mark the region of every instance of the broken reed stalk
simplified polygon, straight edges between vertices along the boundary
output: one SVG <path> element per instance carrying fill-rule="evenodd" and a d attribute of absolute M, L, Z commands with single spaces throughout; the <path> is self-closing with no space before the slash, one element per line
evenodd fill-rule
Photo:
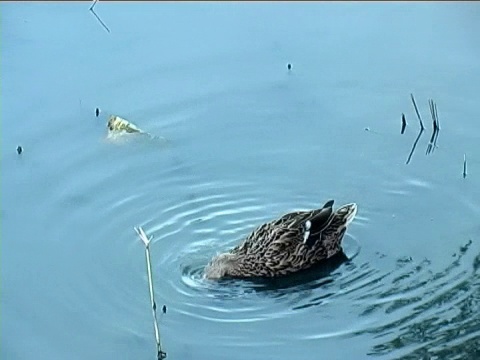
<path fill-rule="evenodd" d="M 435 110 L 436 105 L 431 98 L 428 101 L 431 115 L 433 123 L 433 131 L 431 136 L 430 141 L 427 147 L 426 154 L 429 154 L 434 151 L 435 147 L 436 140 L 439 129 L 437 122 L 437 120 Z"/>
<path fill-rule="evenodd" d="M 157 360 L 161 360 L 166 358 L 166 352 L 162 351 L 157 317 L 156 312 L 156 303 L 154 297 L 154 292 L 152 276 L 151 262 L 149 246 L 152 238 L 148 238 L 144 231 L 141 227 L 134 227 L 134 229 L 140 238 L 143 242 L 145 246 L 145 251 L 147 267 L 147 271 L 149 286 L 150 297 L 152 309 L 152 313 L 154 321 L 154 326 L 155 336 L 157 348 Z"/>
<path fill-rule="evenodd" d="M 435 118 L 437 123 L 437 129 L 440 130 L 440 126 L 438 118 L 437 106 L 436 103 L 433 103 L 434 107 Z"/>
<path fill-rule="evenodd" d="M 94 1 L 89 10 L 92 11 L 94 7 L 98 1 L 99 0 L 94 0 Z"/>
<path fill-rule="evenodd" d="M 413 95 L 411 92 L 411 99 L 415 109 L 415 111 L 419 120 L 420 126 L 420 130 L 416 139 L 413 145 L 410 153 L 406 162 L 408 165 L 412 157 L 418 142 L 422 134 L 425 129 L 419 112 Z"/>
<path fill-rule="evenodd" d="M 410 164 L 409 163 L 412 157 L 418 142 L 424 130 L 424 128 L 421 128 L 417 137 L 413 145 L 410 153 L 406 162 L 406 164 Z"/>
<path fill-rule="evenodd" d="M 107 26 L 96 13 L 94 10 L 94 8 L 96 4 L 99 0 L 95 0 L 89 9 L 89 10 L 96 18 L 107 32 L 110 33 L 110 29 Z"/>
<path fill-rule="evenodd" d="M 436 103 L 435 102 L 434 104 L 432 100 L 433 105 L 433 108 L 435 116 L 436 124 L 437 128 L 437 132 L 435 137 L 433 147 L 434 149 L 438 146 L 436 145 L 439 134 L 440 128 L 440 126 L 438 116 L 437 107 Z"/>
<path fill-rule="evenodd" d="M 421 129 L 423 130 L 425 129 L 420 115 L 414 98 L 413 94 L 411 94 L 411 99 L 413 103 L 416 113 L 420 123 Z"/>

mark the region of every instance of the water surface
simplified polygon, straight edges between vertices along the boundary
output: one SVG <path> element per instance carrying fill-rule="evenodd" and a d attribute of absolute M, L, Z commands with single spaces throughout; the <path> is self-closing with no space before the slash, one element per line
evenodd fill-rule
<path fill-rule="evenodd" d="M 132 228 L 140 225 L 154 238 L 151 246 L 157 304 L 167 304 L 168 312 L 160 317 L 161 340 L 170 359 L 316 359 L 320 356 L 330 359 L 479 359 L 480 342 L 480 161 L 478 111 L 480 88 L 480 7 L 475 3 L 300 3 L 99 3 L 94 9 L 111 30 L 109 34 L 88 10 L 89 4 L 1 3 L 2 143 L 2 297 L 2 359 L 98 359 L 154 359 L 155 350 L 143 247 Z M 349 260 L 288 280 L 263 285 L 237 281 L 218 284 L 201 279 L 202 268 L 215 253 L 229 249 L 258 225 L 292 210 L 317 207 L 332 197 L 338 205 L 355 201 L 360 209 L 345 238 L 343 247 Z M 106 138 L 106 118 L 112 113 L 127 118 L 146 131 L 169 139 L 169 145 L 137 136 L 112 140 Z M 441 127 L 436 150 L 428 157 L 425 153 L 432 129 L 427 100 L 436 100 Z M 409 165 L 404 164 L 419 130 L 409 93 L 414 93 L 426 128 Z M 406 115 L 408 125 L 404 135 L 400 135 L 401 113 Z M 463 155 L 468 154 L 468 176 L 462 177 Z M 24 153 L 17 155 L 16 146 L 23 145 Z M 96 106 L 103 110 L 97 119 L 94 113 Z"/>

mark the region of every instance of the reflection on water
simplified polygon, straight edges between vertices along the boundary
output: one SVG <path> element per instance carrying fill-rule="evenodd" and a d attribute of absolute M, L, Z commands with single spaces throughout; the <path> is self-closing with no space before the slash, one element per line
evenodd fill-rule
<path fill-rule="evenodd" d="M 322 266 L 284 278 L 265 280 L 224 280 L 217 282 L 203 279 L 203 264 L 199 263 L 195 266 L 188 266 L 183 269 L 184 296 L 205 297 L 220 301 L 216 306 L 209 301 L 207 307 L 211 315 L 201 318 L 214 322 L 248 322 L 269 321 L 277 317 L 275 310 L 259 303 L 259 299 L 268 300 L 268 305 L 282 303 L 282 316 L 294 320 L 298 311 L 307 311 L 311 307 L 320 307 L 336 303 L 348 303 L 355 309 L 359 317 L 376 318 L 380 320 L 372 324 L 353 331 L 344 330 L 341 335 L 350 338 L 367 334 L 374 336 L 374 344 L 367 355 L 387 355 L 395 351 L 395 358 L 410 359 L 429 357 L 468 359 L 478 357 L 480 323 L 478 317 L 480 306 L 480 254 L 476 254 L 470 267 L 465 267 L 465 258 L 472 244 L 471 239 L 451 256 L 451 264 L 439 271 L 433 270 L 429 259 L 417 261 L 410 257 L 397 259 L 395 268 L 386 273 L 372 267 L 368 263 L 358 266 L 342 252 Z M 304 339 L 322 338 L 327 333 L 291 334 L 290 338 L 301 335 Z M 243 306 L 237 308 L 235 302 L 226 302 L 241 298 Z"/>
<path fill-rule="evenodd" d="M 221 294 L 226 290 L 230 293 L 232 287 L 236 287 L 240 286 L 245 291 L 253 291 L 277 298 L 281 297 L 284 294 L 301 292 L 307 290 L 312 290 L 334 281 L 332 272 L 345 262 L 350 259 L 342 252 L 331 258 L 326 262 L 314 267 L 289 276 L 269 279 L 255 279 L 235 280 L 223 279 L 219 281 L 208 280 L 204 278 L 204 271 L 205 263 L 200 263 L 197 267 L 187 266 L 182 270 L 183 282 L 193 289 L 208 289 L 209 296 L 215 297 L 217 291 Z"/>
<path fill-rule="evenodd" d="M 418 261 L 411 257 L 397 258 L 395 267 L 388 272 L 373 268 L 369 263 L 359 264 L 342 253 L 323 266 L 284 278 L 265 281 L 224 280 L 220 282 L 203 280 L 203 263 L 199 262 L 194 266 L 188 266 L 183 269 L 183 294 L 196 299 L 195 313 L 188 313 L 193 317 L 202 312 L 198 307 L 200 297 L 211 298 L 205 305 L 206 315 L 201 315 L 202 319 L 214 322 L 246 322 L 271 321 L 279 316 L 295 321 L 299 312 L 306 312 L 311 307 L 327 308 L 336 304 L 348 304 L 351 312 L 353 308 L 359 317 L 380 319 L 359 329 L 344 329 L 336 334 L 350 338 L 371 334 L 375 340 L 368 354 L 377 356 L 389 354 L 395 350 L 395 357 L 416 359 L 428 356 L 463 358 L 475 358 L 478 354 L 480 324 L 478 319 L 480 286 L 479 280 L 480 254 L 474 256 L 472 266 L 466 267 L 465 260 L 474 241 L 470 240 L 451 256 L 451 262 L 442 270 L 434 270 L 429 259 Z M 330 334 L 326 333 L 313 333 L 311 328 L 309 334 L 290 334 L 289 338 L 319 339 Z M 276 313 L 281 303 L 281 316 Z M 238 306 L 234 299 L 240 300 L 242 305 Z M 198 251 L 203 252 L 199 246 Z"/>
<path fill-rule="evenodd" d="M 480 190 L 477 110 L 480 79 L 478 35 L 480 20 L 476 5 L 468 4 L 282 4 L 104 4 L 98 9 L 112 33 L 105 32 L 82 4 L 2 4 L 2 179 L 2 338 L 1 359 L 30 359 L 33 354 L 44 359 L 150 359 L 155 352 L 143 248 L 132 227 L 141 225 L 152 238 L 151 253 L 157 304 L 166 304 L 168 311 L 160 319 L 163 346 L 171 359 L 264 359 L 268 358 L 327 359 L 478 359 L 480 344 Z M 316 208 L 332 197 L 339 203 L 357 202 L 358 214 L 345 235 L 342 254 L 322 266 L 286 278 L 263 281 L 206 281 L 202 270 L 211 257 L 234 246 L 259 225 L 292 211 Z M 425 118 L 427 98 L 439 103 L 442 131 L 433 157 L 424 155 L 430 137 L 421 137 L 411 163 L 404 164 L 418 130 L 409 94 L 414 93 Z M 107 137 L 106 116 L 119 113 L 149 133 L 168 139 L 168 144 L 143 136 Z M 400 116 L 404 112 L 409 124 L 400 135 Z M 466 152 L 469 176 L 462 178 L 462 162 Z M 24 149 L 20 156 L 15 150 L 20 143 Z"/>
<path fill-rule="evenodd" d="M 479 253 L 474 259 L 473 266 L 469 269 L 463 269 L 462 259 L 472 243 L 471 239 L 464 247 L 460 248 L 459 255 L 452 255 L 453 262 L 446 268 L 439 272 L 434 272 L 429 269 L 430 262 L 425 260 L 418 264 L 414 264 L 410 260 L 408 266 L 401 266 L 391 283 L 393 287 L 389 290 L 379 293 L 371 294 L 380 301 L 367 309 L 363 315 L 369 315 L 377 311 L 382 311 L 387 314 L 394 313 L 406 307 L 408 311 L 403 317 L 382 325 L 373 329 L 366 329 L 362 331 L 373 334 L 378 339 L 382 339 L 380 344 L 374 346 L 370 354 L 377 355 L 387 354 L 395 350 L 401 350 L 402 358 L 418 359 L 426 355 L 461 359 L 472 358 L 479 355 L 478 351 L 480 326 L 478 315 L 480 308 L 480 275 L 478 271 Z"/>

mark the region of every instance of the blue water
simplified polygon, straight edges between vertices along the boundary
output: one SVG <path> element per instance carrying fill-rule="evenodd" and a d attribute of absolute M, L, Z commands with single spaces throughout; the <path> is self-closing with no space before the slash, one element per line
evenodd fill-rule
<path fill-rule="evenodd" d="M 151 246 L 157 304 L 167 306 L 167 314 L 159 314 L 162 345 L 169 359 L 480 359 L 480 131 L 478 108 L 480 97 L 480 5 L 471 3 L 99 3 L 94 8 L 111 32 L 107 32 L 88 9 L 90 3 L 1 3 L 1 224 L 1 359 L 155 359 L 155 345 L 143 246 L 132 227 L 141 225 L 154 240 Z M 215 253 L 230 249 L 258 225 L 292 210 L 316 208 L 332 197 L 338 205 L 355 201 L 360 209 L 343 242 L 345 253 L 350 260 L 314 274 L 267 286 L 237 281 L 220 284 L 201 279 L 202 268 Z M 120 115 L 150 133 L 169 139 L 168 145 L 143 137 L 107 138 L 106 120 L 110 114 Z M 427 100 L 436 101 L 441 129 L 434 154 L 424 155 L 433 128 Z M 409 165 L 405 162 L 420 128 L 409 95 L 413 92 L 426 127 Z M 409 123 L 404 135 L 400 134 L 402 112 Z M 462 177 L 464 153 L 468 163 L 466 179 Z"/>

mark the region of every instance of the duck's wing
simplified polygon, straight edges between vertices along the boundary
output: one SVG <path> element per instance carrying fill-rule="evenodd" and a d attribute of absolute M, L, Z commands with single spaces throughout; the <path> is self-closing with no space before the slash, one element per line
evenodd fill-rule
<path fill-rule="evenodd" d="M 330 199 L 322 208 L 312 211 L 300 211 L 287 214 L 278 219 L 268 223 L 263 224 L 250 233 L 243 242 L 233 249 L 232 252 L 243 255 L 250 254 L 264 254 L 267 248 L 271 246 L 277 250 L 284 248 L 296 247 L 297 245 L 302 243 L 310 247 L 321 238 L 321 232 L 330 225 L 334 214 L 332 208 L 334 201 Z"/>
<path fill-rule="evenodd" d="M 303 230 L 300 228 L 295 228 L 283 226 L 279 226 L 269 233 L 270 238 L 268 244 L 263 252 L 260 260 L 264 263 L 267 269 L 274 274 L 285 274 L 295 270 L 301 268 L 305 257 L 304 247 L 302 243 Z"/>
<path fill-rule="evenodd" d="M 303 224 L 303 242 L 306 246 L 311 247 L 318 241 L 321 239 L 322 234 L 323 230 L 327 228 L 331 223 L 334 217 L 333 206 L 335 200 L 330 200 L 324 205 L 320 211 L 316 212 L 316 214 L 312 214 L 313 216 L 307 219 Z"/>

